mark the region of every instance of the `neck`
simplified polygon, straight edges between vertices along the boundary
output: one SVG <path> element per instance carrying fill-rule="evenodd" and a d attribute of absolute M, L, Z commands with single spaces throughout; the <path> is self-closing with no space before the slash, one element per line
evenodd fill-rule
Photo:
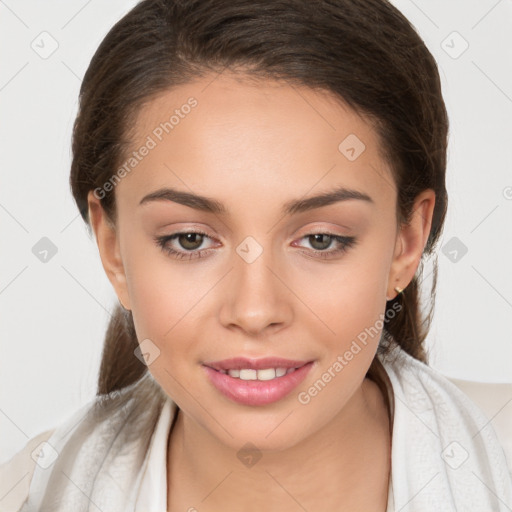
<path fill-rule="evenodd" d="M 367 378 L 339 413 L 319 431 L 291 447 L 281 451 L 265 451 L 255 465 L 246 468 L 241 464 L 236 451 L 220 442 L 202 427 L 179 411 L 169 439 L 168 466 L 168 511 L 187 510 L 195 507 L 201 510 L 235 510 L 275 512 L 285 510 L 352 510 L 386 510 L 391 453 L 388 409 L 383 394 L 375 382 Z"/>

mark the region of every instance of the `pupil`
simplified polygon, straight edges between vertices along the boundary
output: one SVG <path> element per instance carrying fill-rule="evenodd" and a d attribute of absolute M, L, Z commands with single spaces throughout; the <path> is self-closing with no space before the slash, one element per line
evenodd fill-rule
<path fill-rule="evenodd" d="M 193 249 L 198 248 L 194 246 L 197 245 L 197 240 L 196 242 L 193 241 L 194 237 L 199 237 L 203 236 L 197 233 L 185 233 L 187 234 L 181 236 L 185 239 L 185 243 L 180 244 L 185 248 L 189 249 Z M 191 243 L 192 246 L 187 245 L 187 244 Z M 198 245 L 199 246 L 202 244 L 200 243 Z"/>
<path fill-rule="evenodd" d="M 322 244 L 321 245 L 320 243 L 321 247 L 315 247 L 318 249 L 324 249 L 328 247 L 330 243 L 330 235 L 318 234 L 313 234 L 315 235 L 310 235 L 312 236 L 314 241 L 311 245 L 315 246 L 315 243 L 323 238 L 324 238 L 328 241 Z"/>

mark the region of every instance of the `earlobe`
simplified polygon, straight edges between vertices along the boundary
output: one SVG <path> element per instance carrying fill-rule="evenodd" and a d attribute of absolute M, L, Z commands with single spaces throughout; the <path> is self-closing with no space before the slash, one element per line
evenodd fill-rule
<path fill-rule="evenodd" d="M 123 264 L 120 251 L 118 234 L 115 227 L 107 216 L 98 198 L 95 197 L 93 191 L 90 191 L 88 195 L 88 207 L 90 223 L 96 240 L 103 268 L 116 293 L 121 304 L 126 309 L 130 309 L 130 304 L 127 286 L 125 270 Z"/>
<path fill-rule="evenodd" d="M 385 300 L 390 300 L 397 296 L 389 293 L 389 288 L 398 294 L 402 292 L 413 279 L 419 264 L 430 233 L 435 202 L 435 193 L 431 188 L 423 191 L 416 198 L 410 220 L 407 224 L 402 224 L 397 239 L 395 247 L 395 254 L 392 263 L 388 283 L 388 294 Z"/>

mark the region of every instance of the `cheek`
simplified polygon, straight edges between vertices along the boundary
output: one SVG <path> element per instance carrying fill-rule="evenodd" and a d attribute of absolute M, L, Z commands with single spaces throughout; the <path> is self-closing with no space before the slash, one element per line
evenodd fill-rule
<path fill-rule="evenodd" d="M 183 389 L 193 389 L 195 376 L 190 370 L 197 358 L 198 323 L 193 306 L 189 303 L 193 300 L 197 303 L 198 297 L 205 293 L 198 289 L 194 290 L 193 281 L 182 271 L 178 272 L 159 254 L 147 250 L 139 253 L 133 251 L 129 261 L 128 285 L 136 334 L 140 343 L 146 343 L 157 356 L 148 365 L 148 369 L 156 380 L 169 396 L 180 399 Z"/>
<path fill-rule="evenodd" d="M 150 258 L 134 255 L 130 263 L 127 274 L 127 281 L 134 320 L 139 339 L 143 338 L 160 339 L 172 327 L 173 321 L 172 315 L 178 304 L 178 294 L 174 284 L 167 277 L 159 266 L 151 264 Z"/>
<path fill-rule="evenodd" d="M 124 258 L 127 286 L 133 313 L 134 321 L 139 339 L 146 338 L 162 340 L 172 333 L 173 326 L 182 318 L 191 307 L 190 301 L 198 301 L 199 290 L 194 289 L 195 277 L 193 279 L 178 265 L 165 255 L 161 249 L 148 236 L 132 233 L 126 238 Z"/>
<path fill-rule="evenodd" d="M 308 315 L 317 323 L 322 324 L 318 327 L 324 332 L 324 337 L 332 340 L 332 344 L 340 346 L 345 345 L 367 329 L 371 329 L 373 326 L 382 327 L 378 321 L 385 311 L 386 300 L 385 299 L 388 274 L 385 259 L 374 258 L 374 254 L 378 254 L 377 250 L 373 251 L 368 250 L 359 252 L 336 266 L 327 266 L 317 273 L 305 272 L 297 276 L 298 284 L 297 289 L 304 291 L 302 297 L 304 302 L 308 307 Z M 380 336 L 374 334 L 377 343 Z"/>
<path fill-rule="evenodd" d="M 212 276 L 192 274 L 186 271 L 186 265 L 178 265 L 170 260 L 158 247 L 151 247 L 151 242 L 138 240 L 134 235 L 126 245 L 125 269 L 135 329 L 139 342 L 148 339 L 158 348 L 159 356 L 148 368 L 159 382 L 169 381 L 169 374 L 189 374 L 183 367 L 184 361 L 193 365 L 197 357 L 197 344 L 201 338 L 200 334 L 201 324 L 197 316 L 200 310 L 198 306 L 202 296 L 211 288 Z"/>
<path fill-rule="evenodd" d="M 328 285 L 316 287 L 316 293 L 307 296 L 313 303 L 311 309 L 316 311 L 322 320 L 321 326 L 317 318 L 311 318 L 310 332 L 317 333 L 315 339 L 318 348 L 323 352 L 319 367 L 314 380 L 301 388 L 298 398 L 301 405 L 311 404 L 311 409 L 319 422 L 327 422 L 345 401 L 349 399 L 361 384 L 375 355 L 384 325 L 385 301 L 379 295 L 379 274 L 355 270 L 327 281 Z M 329 293 L 324 293 L 328 286 Z M 316 328 L 312 329 L 314 323 Z"/>

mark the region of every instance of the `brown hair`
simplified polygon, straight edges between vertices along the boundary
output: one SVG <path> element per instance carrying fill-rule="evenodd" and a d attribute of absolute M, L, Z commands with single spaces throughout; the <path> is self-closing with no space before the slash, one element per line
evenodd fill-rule
<path fill-rule="evenodd" d="M 242 69 L 247 76 L 285 81 L 332 93 L 372 123 L 380 138 L 382 155 L 390 164 L 398 191 L 397 222 L 408 222 L 416 196 L 424 189 L 432 188 L 437 194 L 431 230 L 423 255 L 431 255 L 442 230 L 447 207 L 445 180 L 448 122 L 436 62 L 411 24 L 395 7 L 383 0 L 143 0 L 112 27 L 94 54 L 81 85 L 78 114 L 74 124 L 70 181 L 72 192 L 82 217 L 89 227 L 87 193 L 107 182 L 124 160 L 123 155 L 130 145 L 130 130 L 142 105 L 158 94 L 211 72 Z M 423 257 L 415 276 L 403 292 L 387 303 L 386 316 L 379 350 L 386 351 L 393 342 L 418 360 L 428 363 L 424 344 L 431 322 L 437 278 L 437 259 L 434 263 L 430 308 L 426 316 L 422 314 L 419 295 L 423 265 Z M 131 313 L 117 304 L 106 333 L 97 391 L 99 396 L 132 384 L 147 372 L 147 367 L 133 354 L 138 345 Z M 114 191 L 101 198 L 103 209 L 115 225 L 116 216 Z M 368 372 L 369 376 L 376 373 L 375 360 Z"/>

